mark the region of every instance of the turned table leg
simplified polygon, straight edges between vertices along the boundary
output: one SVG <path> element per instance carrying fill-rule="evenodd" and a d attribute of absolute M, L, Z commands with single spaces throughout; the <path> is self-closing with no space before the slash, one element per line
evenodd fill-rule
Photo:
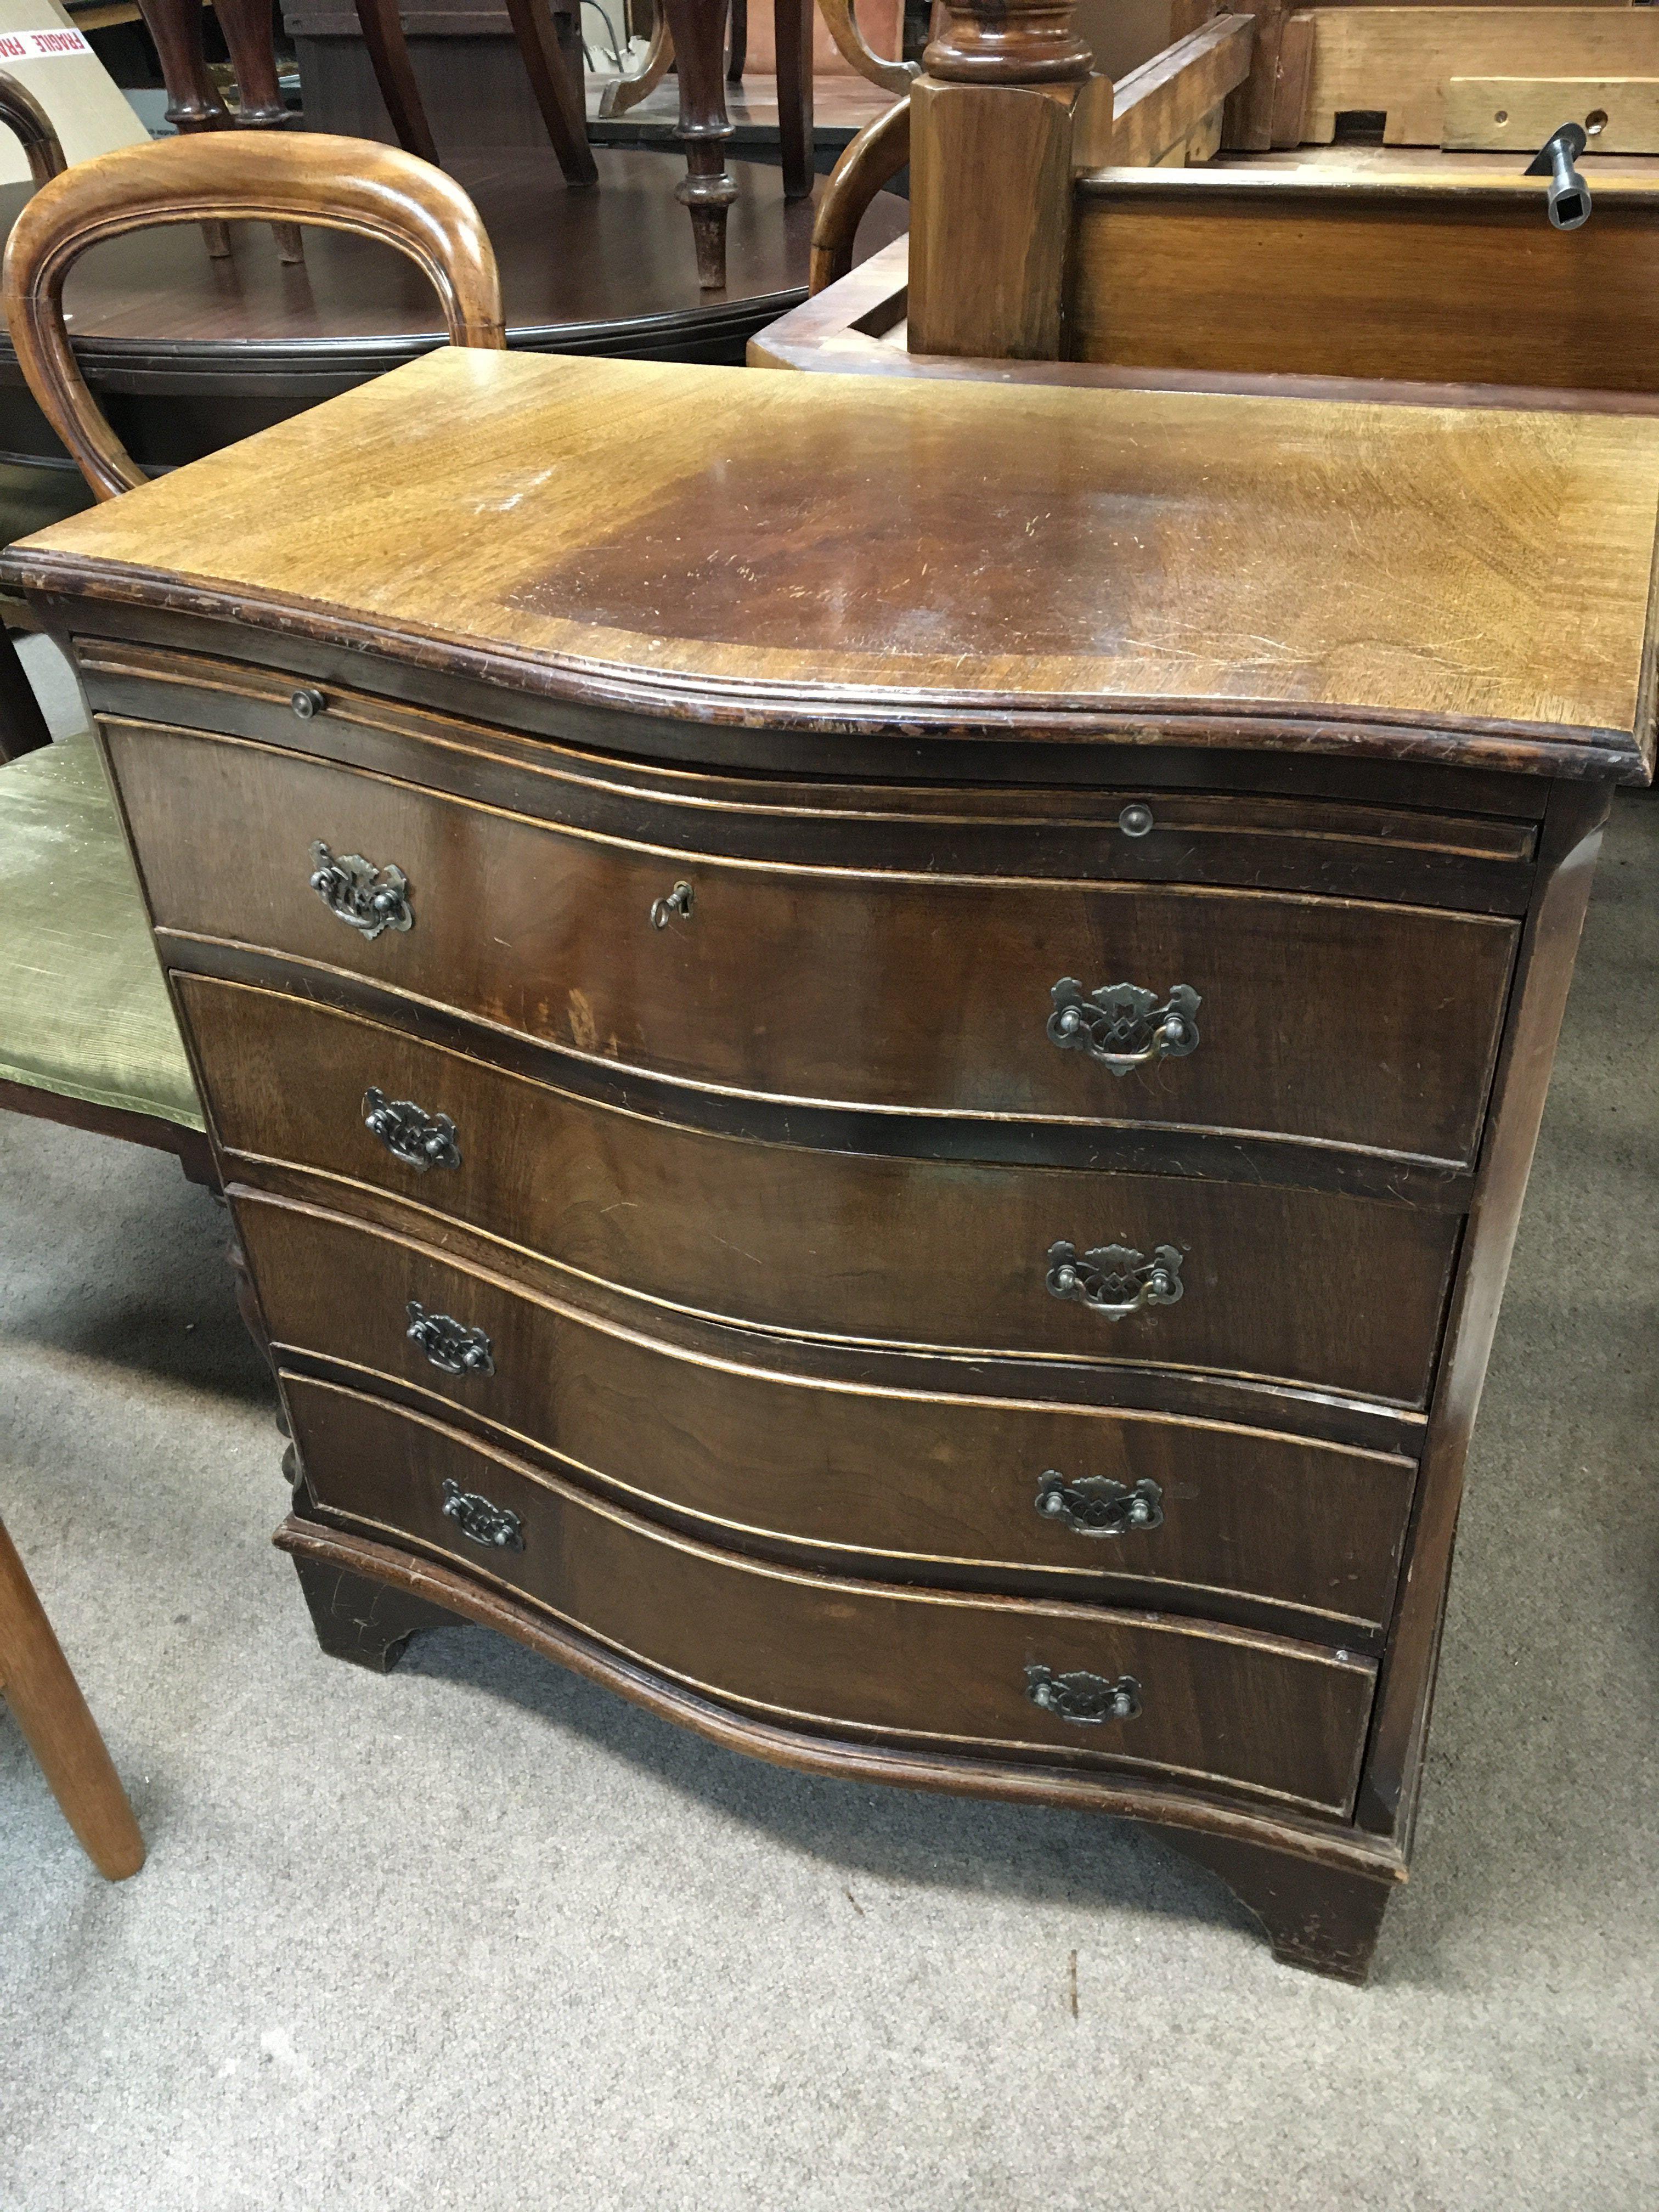
<path fill-rule="evenodd" d="M 206 68 L 200 0 L 138 0 L 142 15 L 156 48 L 168 97 L 166 118 L 180 134 L 228 127 L 230 118 Z M 228 226 L 215 220 L 201 225 L 208 254 L 216 258 L 228 258 L 231 251 Z"/>
<path fill-rule="evenodd" d="M 1161 1830 L 1168 1841 L 1218 1875 L 1237 1898 L 1263 1925 L 1276 1960 L 1362 1985 L 1368 1978 L 1384 1911 L 1401 1878 L 1388 1873 L 1333 1868 L 1289 1852 L 1190 1831 Z"/>
<path fill-rule="evenodd" d="M 443 1608 L 386 1584 L 360 1577 L 328 1563 L 295 1553 L 294 1563 L 321 1649 L 329 1656 L 346 1659 L 378 1673 L 387 1673 L 398 1663 L 410 1637 L 422 1629 L 457 1626 L 458 1616 Z"/>
<path fill-rule="evenodd" d="M 726 283 L 726 216 L 738 189 L 725 164 L 725 143 L 733 131 L 726 109 L 724 76 L 724 33 L 727 0 L 661 0 L 678 64 L 680 108 L 678 135 L 685 147 L 688 173 L 676 191 L 691 217 L 700 288 L 722 290 Z"/>
<path fill-rule="evenodd" d="M 213 0 L 237 84 L 240 100 L 234 120 L 244 128 L 287 129 L 291 120 L 278 84 L 270 0 Z M 283 222 L 271 227 L 280 259 L 292 265 L 303 262 L 303 246 L 298 225 Z"/>
<path fill-rule="evenodd" d="M 146 1855 L 143 1838 L 104 1742 L 9 1538 L 0 1525 L 0 1690 L 70 1826 L 97 1869 L 112 1881 L 125 1879 L 142 1868 Z"/>

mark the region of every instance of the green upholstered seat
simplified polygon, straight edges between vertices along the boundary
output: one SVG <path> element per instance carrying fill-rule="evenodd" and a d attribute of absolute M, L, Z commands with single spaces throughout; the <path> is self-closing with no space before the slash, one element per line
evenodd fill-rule
<path fill-rule="evenodd" d="M 199 1132 L 204 1120 L 159 968 L 137 880 L 94 738 L 86 729 L 0 766 L 0 1078 L 90 1103 L 156 1117 Z"/>

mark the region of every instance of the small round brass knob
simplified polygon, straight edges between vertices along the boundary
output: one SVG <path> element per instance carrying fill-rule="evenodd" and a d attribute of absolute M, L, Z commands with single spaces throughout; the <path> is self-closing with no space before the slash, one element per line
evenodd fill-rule
<path fill-rule="evenodd" d="M 301 720 L 308 720 L 323 713 L 327 706 L 324 693 L 313 687 L 298 689 L 292 694 L 290 702 L 293 711 Z"/>
<path fill-rule="evenodd" d="M 1119 827 L 1126 836 L 1137 838 L 1147 835 L 1154 826 L 1154 817 L 1149 806 L 1139 801 L 1125 805 L 1119 817 Z"/>

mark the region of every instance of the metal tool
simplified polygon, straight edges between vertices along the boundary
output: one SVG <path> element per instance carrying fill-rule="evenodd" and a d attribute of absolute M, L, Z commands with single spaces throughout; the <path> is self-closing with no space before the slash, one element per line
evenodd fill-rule
<path fill-rule="evenodd" d="M 1548 220 L 1557 229 L 1573 230 L 1582 227 L 1589 221 L 1593 204 L 1590 191 L 1575 166 L 1577 159 L 1584 153 L 1589 139 L 1583 125 L 1571 121 L 1562 125 L 1547 140 L 1524 173 L 1529 175 L 1549 175 L 1552 180 L 1547 197 Z"/>

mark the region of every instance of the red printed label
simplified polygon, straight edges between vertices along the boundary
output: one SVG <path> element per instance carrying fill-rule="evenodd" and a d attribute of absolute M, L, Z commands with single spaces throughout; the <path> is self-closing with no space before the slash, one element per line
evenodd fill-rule
<path fill-rule="evenodd" d="M 92 50 L 82 33 L 72 28 L 55 28 L 50 30 L 0 33 L 0 62 L 68 54 L 89 54 Z"/>

